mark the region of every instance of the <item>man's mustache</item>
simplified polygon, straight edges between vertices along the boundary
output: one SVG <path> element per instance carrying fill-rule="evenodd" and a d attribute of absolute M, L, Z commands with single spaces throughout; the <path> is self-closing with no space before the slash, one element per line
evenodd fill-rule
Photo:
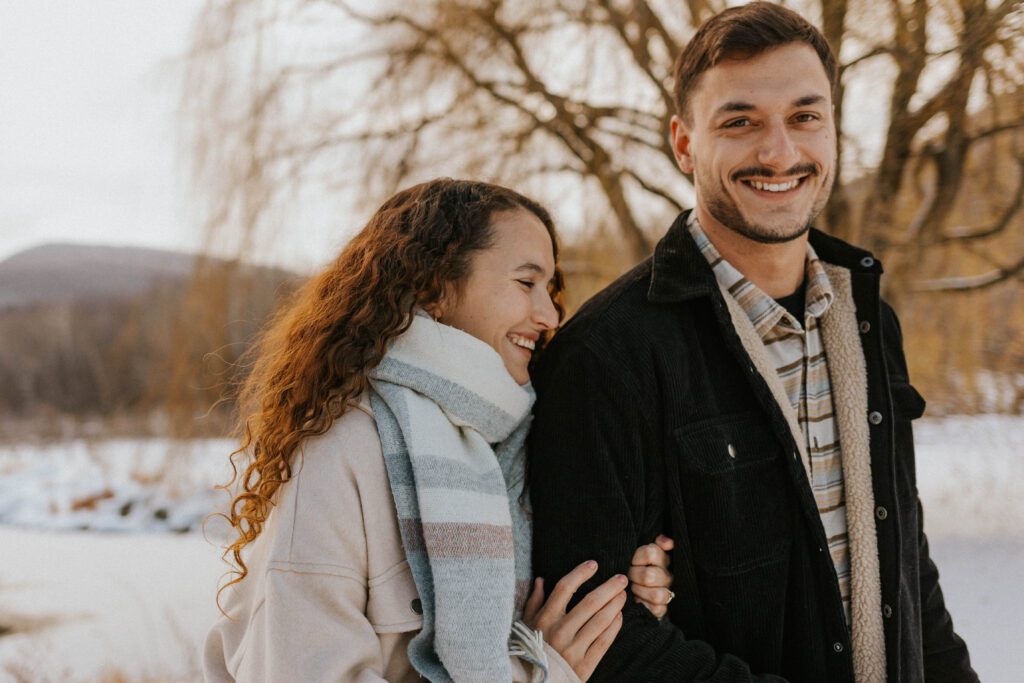
<path fill-rule="evenodd" d="M 800 163 L 783 172 L 776 172 L 769 168 L 765 167 L 746 167 L 733 172 L 729 178 L 734 182 L 753 177 L 760 178 L 803 176 L 805 175 L 814 176 L 820 175 L 820 169 L 816 164 L 810 163 Z"/>

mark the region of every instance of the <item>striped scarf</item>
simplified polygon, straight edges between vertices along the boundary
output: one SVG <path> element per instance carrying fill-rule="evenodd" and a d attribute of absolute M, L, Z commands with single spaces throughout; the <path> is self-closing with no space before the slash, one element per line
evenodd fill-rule
<path fill-rule="evenodd" d="M 407 331 L 393 341 L 381 363 L 370 372 L 370 395 L 399 521 L 402 540 L 423 607 L 423 628 L 408 645 L 409 662 L 429 681 L 511 681 L 510 651 L 535 664 L 543 676 L 543 650 L 514 619 L 520 616 L 530 582 L 531 525 L 528 511 L 521 502 L 525 478 L 525 443 L 534 395 L 531 387 L 518 385 L 505 368 L 502 359 L 488 344 L 418 312 Z"/>

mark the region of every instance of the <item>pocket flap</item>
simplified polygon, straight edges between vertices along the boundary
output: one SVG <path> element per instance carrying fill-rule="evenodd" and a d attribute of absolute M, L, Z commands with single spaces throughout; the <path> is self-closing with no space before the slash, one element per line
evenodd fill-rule
<path fill-rule="evenodd" d="M 698 470 L 706 474 L 724 474 L 756 464 L 776 459 L 783 450 L 772 430 L 764 425 L 764 420 L 754 413 L 740 413 L 720 416 L 683 426 L 675 430 L 674 435 L 680 448 L 681 460 L 684 467 Z"/>
<path fill-rule="evenodd" d="M 366 615 L 376 633 L 398 633 L 422 629 L 422 608 L 408 561 L 404 561 L 369 582 Z"/>

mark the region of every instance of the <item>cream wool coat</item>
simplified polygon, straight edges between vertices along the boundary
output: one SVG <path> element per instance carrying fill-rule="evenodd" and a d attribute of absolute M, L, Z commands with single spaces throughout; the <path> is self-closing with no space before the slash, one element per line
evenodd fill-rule
<path fill-rule="evenodd" d="M 409 663 L 406 647 L 423 623 L 412 604 L 419 598 L 403 548 L 376 425 L 366 400 L 337 420 L 327 434 L 306 440 L 296 456 L 292 478 L 277 492 L 277 500 L 262 534 L 251 546 L 246 560 L 250 575 L 224 593 L 223 605 L 230 618 L 220 617 L 207 636 L 203 656 L 204 677 L 208 683 L 247 682 L 297 682 L 409 683 L 422 680 Z M 545 645 L 552 683 L 579 682 L 571 667 L 549 646 Z M 533 667 L 513 657 L 514 682 L 529 682 Z"/>

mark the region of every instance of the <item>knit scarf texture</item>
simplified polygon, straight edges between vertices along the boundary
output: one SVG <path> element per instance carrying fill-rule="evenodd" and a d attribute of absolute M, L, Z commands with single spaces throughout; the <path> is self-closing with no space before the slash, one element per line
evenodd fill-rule
<path fill-rule="evenodd" d="M 375 415 L 405 551 L 422 604 L 423 629 L 409 643 L 408 653 L 412 666 L 429 681 L 512 681 L 509 637 L 514 620 L 520 616 L 530 582 L 531 522 L 523 491 L 526 459 L 524 443 L 529 429 L 534 393 L 530 386 L 519 386 L 507 371 L 499 354 L 483 341 L 417 311 L 408 330 L 392 341 L 382 362 L 370 372 L 370 402 Z M 535 663 L 535 658 L 515 647 L 514 652 Z"/>

